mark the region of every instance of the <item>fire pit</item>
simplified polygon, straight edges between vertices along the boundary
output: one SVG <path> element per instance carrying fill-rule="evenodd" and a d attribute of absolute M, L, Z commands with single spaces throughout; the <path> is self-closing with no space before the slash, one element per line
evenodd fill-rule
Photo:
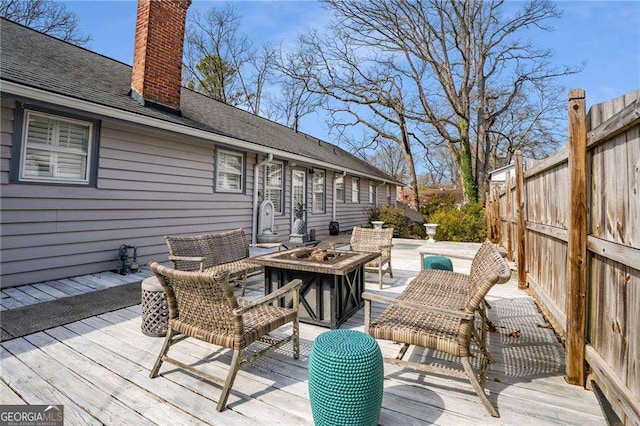
<path fill-rule="evenodd" d="M 353 256 L 355 253 L 343 251 L 324 249 L 311 249 L 308 248 L 299 250 L 290 253 L 287 252 L 277 257 L 283 259 L 287 258 L 290 259 L 294 259 L 302 261 L 314 262 L 326 264 L 334 264 L 340 261 L 345 260 Z"/>
<path fill-rule="evenodd" d="M 364 289 L 364 265 L 378 256 L 378 253 L 372 253 L 302 247 L 251 258 L 253 262 L 263 265 L 265 270 L 265 294 L 269 294 L 294 279 L 299 278 L 303 281 L 300 291 L 300 321 L 335 329 L 363 306 L 362 293 Z M 281 306 L 290 306 L 291 300 L 279 300 Z"/>

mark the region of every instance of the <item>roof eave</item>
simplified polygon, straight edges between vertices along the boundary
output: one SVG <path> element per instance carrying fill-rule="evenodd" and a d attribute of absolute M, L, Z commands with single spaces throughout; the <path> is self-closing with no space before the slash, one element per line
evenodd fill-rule
<path fill-rule="evenodd" d="M 83 100 L 40 89 L 10 81 L 0 79 L 0 92 L 62 106 L 141 125 L 147 126 L 183 135 L 219 143 L 232 145 L 239 148 L 264 154 L 271 154 L 284 159 L 313 164 L 329 170 L 338 171 L 365 177 L 390 184 L 399 185 L 398 182 L 357 170 L 338 166 L 331 163 L 273 148 L 247 141 L 175 123 Z"/>

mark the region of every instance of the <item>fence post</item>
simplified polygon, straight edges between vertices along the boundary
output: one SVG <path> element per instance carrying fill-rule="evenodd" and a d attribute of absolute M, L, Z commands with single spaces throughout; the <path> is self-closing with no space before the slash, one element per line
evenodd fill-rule
<path fill-rule="evenodd" d="M 491 209 L 490 190 L 485 193 L 485 213 L 486 223 L 487 235 L 487 239 L 492 240 L 491 219 Z"/>
<path fill-rule="evenodd" d="M 501 199 L 499 189 L 496 185 L 494 188 L 494 203 L 495 201 L 494 210 L 494 214 L 493 216 L 495 225 L 496 233 L 496 239 L 498 244 L 502 246 L 503 245 L 502 234 L 501 208 Z"/>
<path fill-rule="evenodd" d="M 527 274 L 525 251 L 525 214 L 523 193 L 524 191 L 524 177 L 522 151 L 518 150 L 515 154 L 516 196 L 516 204 L 517 226 L 516 232 L 517 250 L 518 287 L 519 289 L 523 289 L 527 288 L 526 274 Z"/>
<path fill-rule="evenodd" d="M 506 194 L 505 192 L 506 200 L 506 205 L 507 233 L 507 256 L 510 261 L 513 261 L 514 257 L 513 248 L 513 232 L 512 228 L 513 224 L 512 204 L 511 181 L 511 174 L 508 169 L 506 172 Z"/>
<path fill-rule="evenodd" d="M 586 182 L 587 178 L 586 161 L 586 122 L 585 93 L 583 89 L 573 89 L 569 95 L 568 115 L 569 121 L 569 155 L 568 160 L 570 205 L 568 223 L 568 288 L 567 301 L 566 378 L 568 383 L 576 385 L 585 386 L 585 343 L 586 321 L 586 289 L 587 219 L 587 193 Z"/>

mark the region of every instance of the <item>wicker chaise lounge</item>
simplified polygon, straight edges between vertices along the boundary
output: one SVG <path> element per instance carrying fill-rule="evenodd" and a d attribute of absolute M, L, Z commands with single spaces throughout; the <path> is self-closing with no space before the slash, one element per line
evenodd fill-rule
<path fill-rule="evenodd" d="M 469 275 L 440 270 L 423 270 L 396 299 L 368 293 L 362 294 L 365 301 L 365 331 L 377 339 L 394 341 L 403 344 L 396 358 L 384 358 L 385 362 L 419 370 L 468 379 L 487 410 L 493 417 L 500 417 L 484 392 L 487 362 L 494 362 L 487 350 L 485 326 L 484 298 L 495 283 L 505 283 L 510 279 L 511 273 L 509 266 L 496 248 L 488 240 L 480 248 L 473 261 Z M 410 344 L 442 352 L 460 358 L 464 371 L 402 360 Z M 479 381 L 468 359 L 473 356 L 471 346 L 472 338 L 478 343 L 479 353 L 482 357 L 480 364 Z M 371 315 L 371 302 L 380 302 L 390 305 L 373 321 Z"/>
<path fill-rule="evenodd" d="M 150 373 L 151 378 L 156 376 L 163 362 L 168 362 L 212 382 L 224 385 L 217 407 L 218 412 L 223 410 L 239 368 L 254 361 L 270 351 L 274 350 L 291 341 L 293 342 L 293 356 L 295 360 L 299 355 L 299 333 L 298 308 L 300 280 L 293 280 L 285 286 L 266 296 L 250 303 L 240 306 L 228 281 L 228 273 L 178 271 L 153 262 L 149 266 L 160 282 L 166 295 L 169 309 L 169 321 L 167 334 L 162 348 Z M 189 337 L 195 338 L 222 347 L 233 349 L 233 355 L 229 371 L 225 381 L 167 356 L 169 347 Z M 292 323 L 292 334 L 282 338 L 269 335 L 270 332 L 288 323 Z M 242 354 L 249 345 L 257 341 L 264 343 L 269 346 L 243 358 Z M 286 295 L 292 299 L 292 308 L 272 306 L 268 304 Z"/>
<path fill-rule="evenodd" d="M 382 288 L 382 278 L 385 273 L 389 273 L 390 277 L 393 278 L 393 273 L 391 263 L 391 253 L 393 232 L 393 228 L 375 229 L 354 227 L 352 233 L 350 243 L 350 249 L 356 251 L 375 252 L 381 255 L 365 265 L 365 271 L 378 273 L 379 288 Z"/>
<path fill-rule="evenodd" d="M 174 269 L 186 271 L 196 271 L 219 272 L 225 270 L 229 272 L 230 281 L 239 283 L 241 290 L 241 295 L 244 295 L 247 277 L 250 273 L 259 272 L 263 267 L 250 261 L 249 254 L 249 246 L 243 229 L 239 228 L 231 231 L 193 236 L 164 236 L 169 252 L 169 258 L 173 263 Z"/>

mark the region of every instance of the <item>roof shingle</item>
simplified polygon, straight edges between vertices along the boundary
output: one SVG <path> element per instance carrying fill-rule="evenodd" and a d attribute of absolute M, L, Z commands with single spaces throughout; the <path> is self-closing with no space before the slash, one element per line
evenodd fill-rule
<path fill-rule="evenodd" d="M 0 53 L 0 79 L 121 110 L 146 116 L 249 142 L 257 145 L 307 157 L 314 160 L 335 164 L 337 170 L 345 168 L 390 181 L 395 181 L 390 176 L 339 147 L 205 96 L 183 87 L 181 91 L 181 116 L 141 105 L 129 96 L 131 84 L 131 66 L 41 33 L 2 18 L 0 25 L 2 43 Z"/>

